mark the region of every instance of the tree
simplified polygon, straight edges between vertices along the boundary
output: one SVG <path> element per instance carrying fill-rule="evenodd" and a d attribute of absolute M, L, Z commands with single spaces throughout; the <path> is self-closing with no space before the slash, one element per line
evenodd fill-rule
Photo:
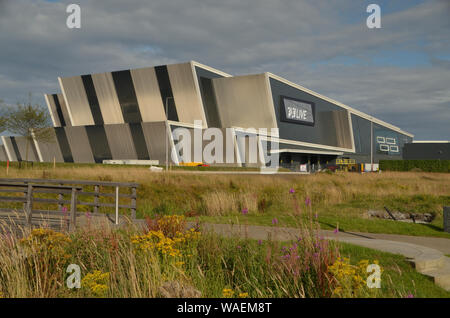
<path fill-rule="evenodd" d="M 3 105 L 1 110 L 0 119 L 0 132 L 6 131 L 12 134 L 21 136 L 26 138 L 27 143 L 26 146 L 26 156 L 25 160 L 28 161 L 29 144 L 34 140 L 48 142 L 54 142 L 54 135 L 51 126 L 51 119 L 47 110 L 39 104 L 31 104 L 31 95 L 28 102 L 29 103 L 18 103 L 14 106 L 10 105 Z"/>

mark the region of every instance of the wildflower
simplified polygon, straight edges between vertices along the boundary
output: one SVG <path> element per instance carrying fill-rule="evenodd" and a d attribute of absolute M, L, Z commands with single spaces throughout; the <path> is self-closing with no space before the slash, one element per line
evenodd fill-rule
<path fill-rule="evenodd" d="M 414 298 L 414 295 L 411 293 L 410 293 L 405 297 L 408 298 Z"/>
<path fill-rule="evenodd" d="M 258 240 L 258 245 L 262 245 L 262 240 Z"/>
<path fill-rule="evenodd" d="M 292 187 L 289 191 L 290 195 L 291 194 L 295 193 L 295 191 Z"/>
<path fill-rule="evenodd" d="M 274 225 L 278 224 L 278 222 L 277 218 L 275 218 L 272 220 L 272 224 Z"/>
<path fill-rule="evenodd" d="M 315 219 L 318 219 L 318 213 L 315 213 L 314 217 L 315 215 Z"/>
<path fill-rule="evenodd" d="M 248 208 L 244 208 L 243 210 L 242 208 L 242 213 L 243 215 L 247 215 L 248 213 Z"/>
<path fill-rule="evenodd" d="M 238 297 L 241 298 L 248 298 L 248 293 L 239 293 Z"/>
<path fill-rule="evenodd" d="M 90 273 L 85 276 L 82 280 L 82 286 L 85 288 L 96 297 L 105 297 L 108 290 L 108 285 L 110 274 L 109 272 L 103 273 L 100 271 L 96 270 L 92 273 Z"/>
<path fill-rule="evenodd" d="M 339 231 L 338 227 L 337 229 L 336 227 L 333 232 L 335 233 L 333 234 L 337 234 Z"/>
<path fill-rule="evenodd" d="M 234 294 L 234 291 L 231 289 L 226 289 L 228 288 L 224 289 L 223 288 L 222 294 L 223 298 L 232 298 Z"/>
<path fill-rule="evenodd" d="M 311 204 L 311 201 L 309 197 L 308 196 L 305 200 L 305 205 L 308 206 Z"/>
<path fill-rule="evenodd" d="M 240 251 L 241 247 L 240 244 L 239 246 L 238 244 L 237 249 L 239 249 Z"/>

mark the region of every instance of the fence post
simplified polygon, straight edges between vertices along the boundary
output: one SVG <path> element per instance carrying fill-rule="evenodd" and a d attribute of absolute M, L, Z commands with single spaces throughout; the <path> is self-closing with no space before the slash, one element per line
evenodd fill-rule
<path fill-rule="evenodd" d="M 63 200 L 64 198 L 62 193 L 58 193 L 58 200 Z M 63 203 L 59 202 L 58 205 L 58 210 L 61 211 L 63 207 Z M 60 184 L 60 186 L 63 186 L 63 184 Z"/>
<path fill-rule="evenodd" d="M 77 189 L 74 187 L 72 187 L 71 198 L 71 202 L 70 221 L 69 230 L 71 231 L 75 230 L 76 226 L 76 218 L 77 194 Z"/>
<path fill-rule="evenodd" d="M 450 233 L 450 206 L 445 206 L 443 209 L 444 227 L 444 231 Z"/>
<path fill-rule="evenodd" d="M 131 212 L 131 216 L 132 220 L 135 220 L 136 218 L 136 196 L 137 198 L 136 191 L 136 187 L 132 187 L 131 190 L 132 193 L 130 194 L 132 195 L 131 200 L 131 207 L 132 205 Z"/>
<path fill-rule="evenodd" d="M 94 213 L 98 213 L 98 209 L 99 205 L 98 207 L 99 199 L 99 185 L 95 185 L 94 188 L 95 195 L 94 196 Z"/>
<path fill-rule="evenodd" d="M 31 227 L 32 223 L 32 190 L 33 192 L 32 184 L 28 184 L 27 187 L 27 199 L 25 212 L 26 214 L 26 221 L 27 225 Z"/>
<path fill-rule="evenodd" d="M 116 186 L 115 191 L 115 224 L 118 225 L 119 223 L 119 186 Z"/>

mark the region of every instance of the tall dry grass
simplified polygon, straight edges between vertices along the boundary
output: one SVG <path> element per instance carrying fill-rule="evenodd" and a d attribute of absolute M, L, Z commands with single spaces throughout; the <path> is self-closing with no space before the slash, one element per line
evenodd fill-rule
<path fill-rule="evenodd" d="M 324 209 L 328 206 L 356 201 L 365 201 L 377 203 L 382 207 L 382 202 L 398 199 L 407 202 L 413 197 L 424 196 L 423 200 L 429 203 L 427 207 L 436 211 L 445 203 L 450 200 L 450 174 L 411 172 L 387 172 L 368 174 L 346 173 L 303 175 L 238 175 L 183 173 L 155 173 L 141 167 L 111 167 L 102 165 L 88 166 L 76 166 L 70 167 L 59 167 L 54 170 L 50 168 L 18 169 L 10 169 L 8 177 L 48 178 L 59 179 L 85 179 L 111 181 L 129 181 L 141 183 L 138 193 L 138 212 L 140 216 L 157 213 L 161 214 L 190 212 L 201 215 L 218 215 L 239 214 L 244 207 L 251 213 L 282 213 L 290 208 L 288 190 L 293 187 L 300 201 L 309 197 L 316 207 Z M 7 177 L 2 166 L 0 177 Z"/>

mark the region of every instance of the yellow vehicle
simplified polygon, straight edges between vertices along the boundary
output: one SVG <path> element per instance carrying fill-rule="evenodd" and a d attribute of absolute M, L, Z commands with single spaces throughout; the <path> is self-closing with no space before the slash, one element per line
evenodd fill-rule
<path fill-rule="evenodd" d="M 339 168 L 339 170 L 348 171 L 358 171 L 359 166 L 356 164 L 356 160 L 354 159 L 343 158 L 340 158 L 336 159 L 336 164 Z"/>
<path fill-rule="evenodd" d="M 203 166 L 203 163 L 201 162 L 180 162 L 179 165 L 182 166 L 194 167 L 199 166 Z"/>

